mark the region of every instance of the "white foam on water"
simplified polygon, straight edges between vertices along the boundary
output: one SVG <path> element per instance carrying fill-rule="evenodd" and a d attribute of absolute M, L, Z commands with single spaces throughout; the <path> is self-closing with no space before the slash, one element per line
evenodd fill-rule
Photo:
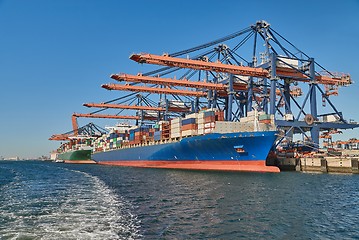
<path fill-rule="evenodd" d="M 132 209 L 132 205 L 120 197 L 115 195 L 99 178 L 79 171 L 66 170 L 71 172 L 63 181 L 51 179 L 44 180 L 40 178 L 33 180 L 21 180 L 21 176 L 16 176 L 17 180 L 12 182 L 7 188 L 5 192 L 0 193 L 0 239 L 138 239 L 142 237 L 139 232 L 140 221 L 131 213 Z"/>

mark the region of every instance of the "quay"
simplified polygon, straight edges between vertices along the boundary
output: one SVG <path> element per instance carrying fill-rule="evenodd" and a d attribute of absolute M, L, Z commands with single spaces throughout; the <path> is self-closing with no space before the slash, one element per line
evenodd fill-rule
<path fill-rule="evenodd" d="M 326 156 L 308 156 L 310 157 L 290 158 L 279 158 L 275 160 L 276 164 L 275 165 L 279 167 L 281 171 L 293 171 L 310 172 L 333 173 L 346 173 L 359 174 L 359 166 L 358 157 L 346 156 L 336 156 L 332 157 Z"/>

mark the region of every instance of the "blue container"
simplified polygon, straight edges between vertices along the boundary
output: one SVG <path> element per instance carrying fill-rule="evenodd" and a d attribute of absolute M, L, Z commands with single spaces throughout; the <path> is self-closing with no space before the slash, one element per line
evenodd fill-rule
<path fill-rule="evenodd" d="M 141 131 L 144 132 L 149 132 L 149 129 L 153 127 L 149 125 L 142 125 L 140 128 Z"/>
<path fill-rule="evenodd" d="M 196 118 L 190 118 L 188 119 L 183 119 L 182 121 L 182 125 L 195 124 L 196 122 Z"/>
<path fill-rule="evenodd" d="M 215 116 L 215 113 L 212 111 L 208 111 L 210 112 L 204 112 L 204 117 L 213 116 Z"/>
<path fill-rule="evenodd" d="M 130 133 L 129 138 L 130 141 L 133 141 L 135 138 L 135 133 Z"/>

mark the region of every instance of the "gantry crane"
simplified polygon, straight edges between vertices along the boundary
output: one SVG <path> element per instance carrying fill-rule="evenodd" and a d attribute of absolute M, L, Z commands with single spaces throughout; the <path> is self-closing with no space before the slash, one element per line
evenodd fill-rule
<path fill-rule="evenodd" d="M 64 141 L 70 141 L 70 140 L 80 136 L 81 137 L 87 136 L 88 137 L 98 137 L 107 132 L 109 132 L 107 130 L 100 127 L 91 122 L 79 128 L 76 124 L 76 128 L 71 131 L 61 134 L 55 134 L 50 137 L 49 140 Z"/>
<path fill-rule="evenodd" d="M 122 119 L 137 120 L 141 118 L 137 116 L 125 116 L 113 115 L 95 114 L 87 114 L 79 113 L 75 113 L 73 114 L 72 115 L 72 121 L 73 131 L 75 135 L 78 135 L 78 126 L 77 119 L 78 117 L 85 118 L 97 118 L 114 119 Z"/>
<path fill-rule="evenodd" d="M 179 52 L 161 55 L 151 54 L 131 54 L 130 59 L 136 62 L 163 66 L 150 72 L 135 75 L 127 74 L 114 74 L 110 77 L 123 84 L 105 84 L 101 86 L 107 89 L 134 92 L 133 94 L 148 93 L 147 97 L 142 95 L 137 104 L 113 104 L 108 102 L 97 104 L 86 104 L 87 107 L 97 107 L 105 109 L 121 109 L 147 111 L 165 112 L 164 117 L 170 112 L 169 99 L 183 102 L 182 112 L 190 111 L 197 112 L 202 108 L 218 108 L 225 111 L 225 121 L 238 121 L 253 109 L 274 115 L 277 127 L 283 130 L 283 137 L 290 139 L 295 134 L 302 134 L 304 138 L 310 140 L 313 147 L 318 147 L 320 132 L 331 131 L 335 129 L 347 129 L 359 127 L 357 123 L 347 122 L 331 101 L 330 97 L 338 94 L 338 88 L 342 86 L 349 86 L 352 82 L 350 75 L 329 72 L 314 60 L 278 33 L 266 21 L 258 21 L 253 25 L 238 32 L 208 43 Z M 158 102 L 165 102 L 161 106 L 154 102 L 145 106 L 140 105 L 145 101 L 149 101 L 154 95 L 159 96 Z M 252 49 L 243 52 L 243 45 L 253 39 Z M 330 109 L 319 109 L 318 98 L 323 102 L 322 106 Z M 189 54 L 196 55 L 189 58 Z M 177 74 L 178 78 L 173 75 Z"/>

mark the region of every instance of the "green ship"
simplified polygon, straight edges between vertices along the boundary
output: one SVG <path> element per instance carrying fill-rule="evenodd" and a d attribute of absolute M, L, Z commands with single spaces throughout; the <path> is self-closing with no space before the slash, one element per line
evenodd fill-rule
<path fill-rule="evenodd" d="M 91 156 L 93 149 L 93 138 L 91 137 L 78 136 L 76 137 L 69 137 L 69 142 L 67 142 L 61 145 L 57 150 L 56 162 L 73 163 L 95 163 L 92 159 L 91 161 Z"/>
<path fill-rule="evenodd" d="M 48 140 L 66 141 L 61 144 L 59 148 L 51 153 L 51 158 L 54 162 L 77 163 L 97 163 L 90 159 L 94 148 L 94 140 L 100 137 L 104 134 L 108 133 L 108 130 L 95 125 L 96 124 L 90 123 L 79 128 L 77 126 L 76 118 L 75 121 L 76 123 L 73 127 L 73 131 L 61 134 L 56 134 L 51 136 Z"/>
<path fill-rule="evenodd" d="M 92 150 L 90 149 L 83 149 L 79 150 L 71 150 L 61 153 L 58 154 L 57 159 L 58 160 L 62 161 L 61 160 L 65 163 L 95 163 L 92 159 L 91 161 L 91 156 Z"/>

